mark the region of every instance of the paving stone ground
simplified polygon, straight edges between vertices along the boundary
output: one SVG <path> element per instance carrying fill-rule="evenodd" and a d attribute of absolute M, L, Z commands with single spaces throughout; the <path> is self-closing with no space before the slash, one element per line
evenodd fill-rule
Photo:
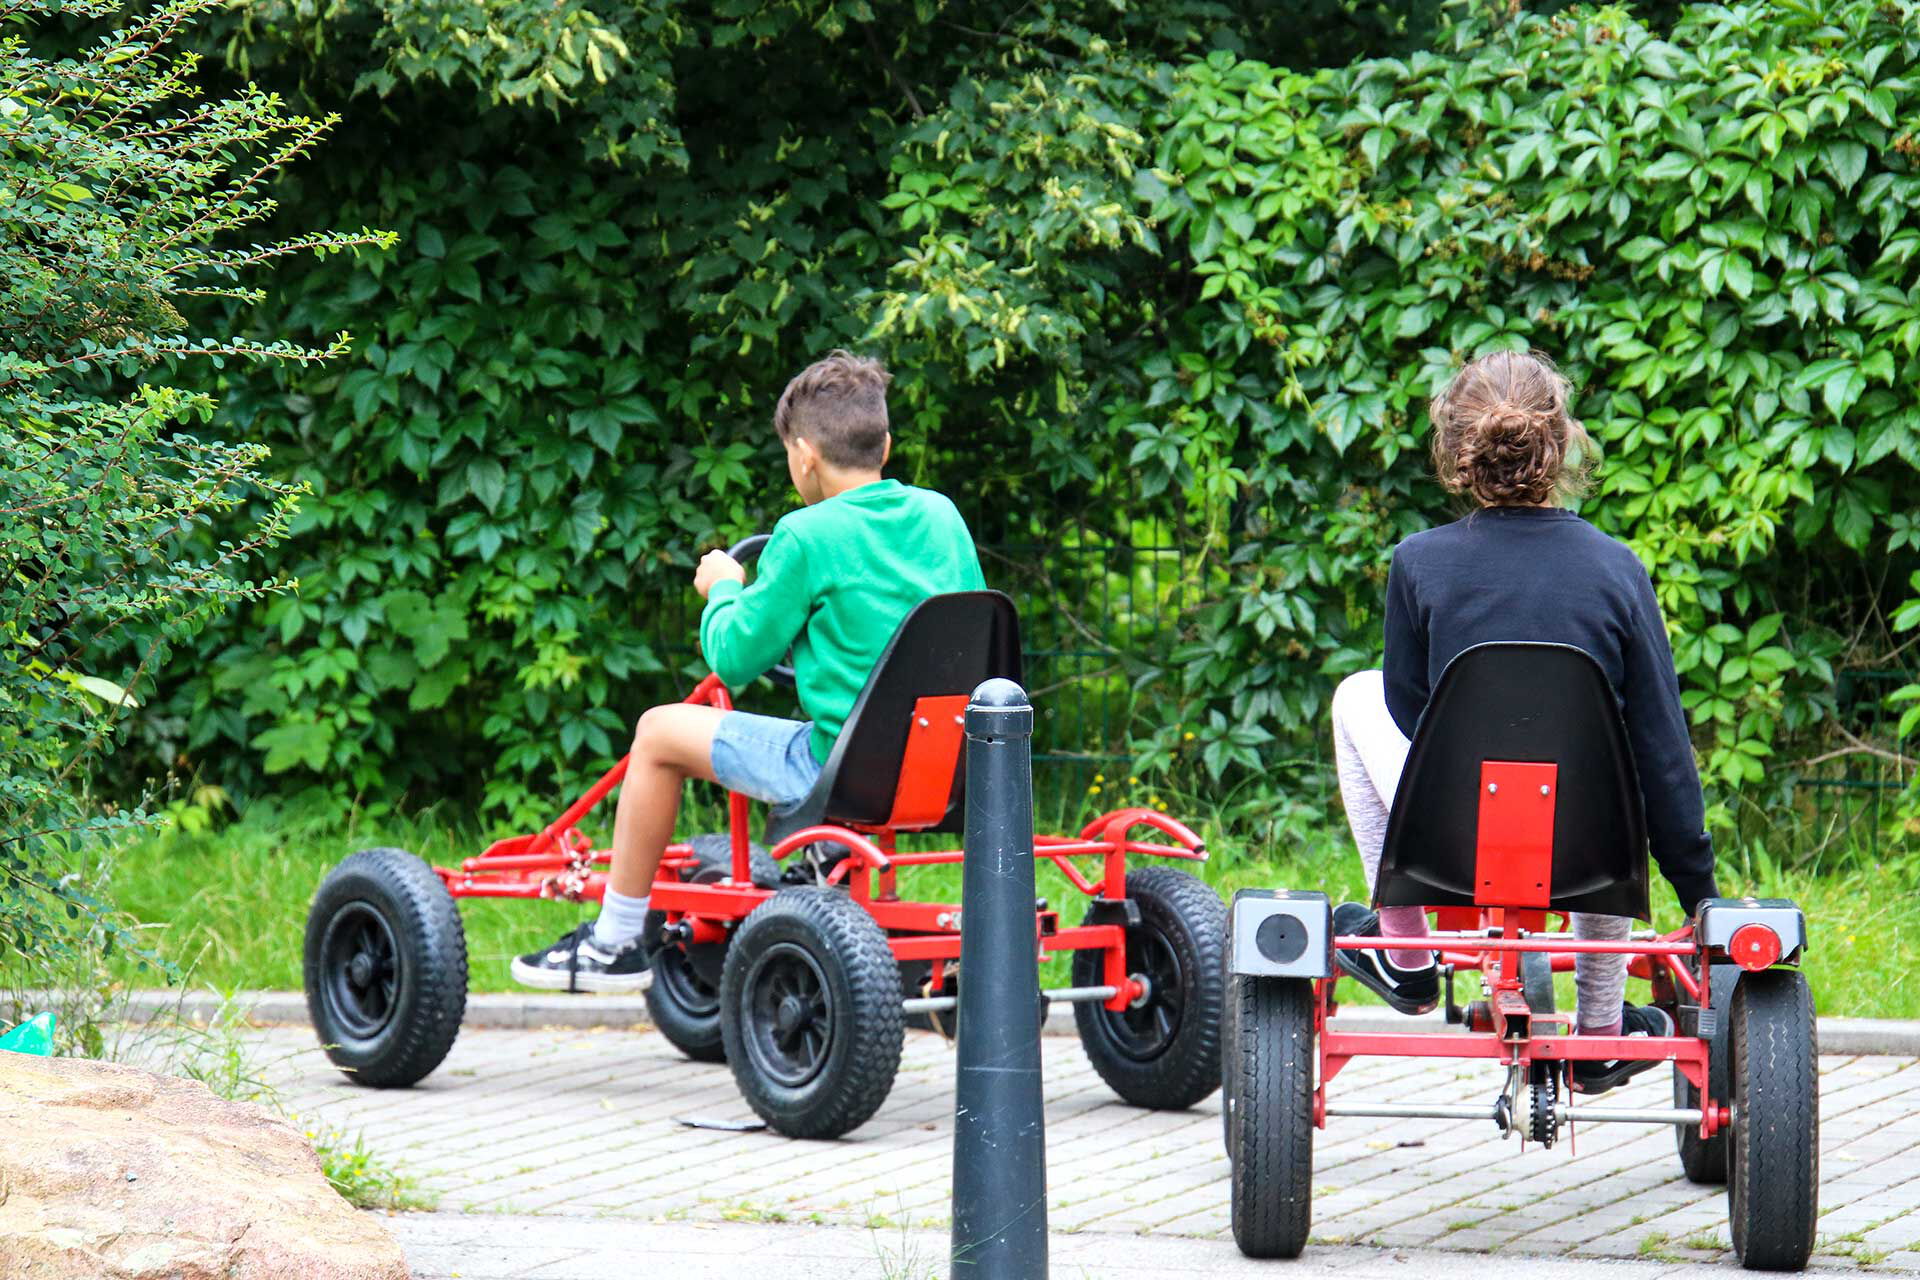
<path fill-rule="evenodd" d="M 464 1031 L 441 1070 L 412 1090 L 375 1091 L 353 1086 L 327 1064 L 304 1029 L 251 1032 L 284 1102 L 309 1122 L 363 1135 L 370 1148 L 437 1196 L 441 1211 L 699 1223 L 813 1224 L 915 1233 L 947 1226 L 951 1151 L 953 1049 L 933 1033 L 911 1033 L 893 1095 L 874 1120 L 838 1143 L 804 1142 L 701 1125 L 752 1121 L 726 1066 L 689 1063 L 652 1030 Z M 1730 1261 L 1724 1190 L 1693 1186 L 1681 1176 L 1670 1129 L 1592 1125 L 1550 1151 L 1503 1141 L 1486 1121 L 1333 1120 L 1315 1139 L 1315 1243 L 1661 1262 Z M 1097 1077 L 1071 1036 L 1044 1039 L 1050 1229 L 1057 1235 L 1113 1233 L 1217 1240 L 1224 1260 L 1234 1258 L 1218 1097 L 1186 1113 L 1155 1113 L 1121 1105 Z M 1920 1272 L 1920 1062 L 1908 1057 L 1822 1058 L 1821 1229 L 1816 1268 Z M 1359 1059 L 1340 1076 L 1341 1097 L 1414 1102 L 1479 1100 L 1498 1090 L 1501 1073 L 1485 1065 Z M 1608 1098 L 1619 1105 L 1671 1106 L 1669 1078 L 1654 1071 Z"/>
<path fill-rule="evenodd" d="M 384 1219 L 406 1250 L 417 1280 L 604 1280 L 611 1276 L 666 1276 L 682 1280 L 937 1280 L 949 1275 L 947 1234 L 923 1229 L 865 1229 L 843 1226 L 594 1219 L 560 1215 L 414 1213 Z M 1298 1260 L 1278 1262 L 1245 1259 L 1219 1241 L 1183 1236 L 1083 1232 L 1049 1238 L 1049 1274 L 1057 1280 L 1488 1280 L 1489 1260 L 1480 1254 L 1428 1249 L 1313 1246 Z M 1723 1262 L 1529 1257 L 1506 1260 L 1511 1268 L 1524 1267 L 1526 1280 L 1726 1280 L 1732 1270 Z"/>

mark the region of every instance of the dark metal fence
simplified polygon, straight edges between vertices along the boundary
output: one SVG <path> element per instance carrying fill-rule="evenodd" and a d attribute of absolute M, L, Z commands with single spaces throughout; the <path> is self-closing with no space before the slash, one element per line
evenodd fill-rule
<path fill-rule="evenodd" d="M 1124 756 L 1133 704 L 1133 682 L 1148 656 L 1163 649 L 1190 597 L 1175 532 L 1157 520 L 1131 521 L 1122 537 L 1104 533 L 1079 520 L 1065 520 L 1048 538 L 981 542 L 979 552 L 987 584 L 1010 595 L 1019 604 L 1026 685 L 1038 710 L 1033 750 L 1036 763 L 1102 762 Z M 666 603 L 657 631 L 663 657 L 679 679 L 691 680 L 702 674 L 696 641 L 701 602 L 691 589 Z M 762 688 L 750 695 L 750 707 L 771 714 L 792 714 L 790 694 Z"/>
<path fill-rule="evenodd" d="M 1792 779 L 1798 815 L 1805 826 L 1796 851 L 1801 861 L 1811 860 L 1830 847 L 1865 851 L 1876 861 L 1882 857 L 1884 838 L 1897 796 L 1914 780 L 1912 755 L 1889 749 L 1900 713 L 1885 702 L 1890 693 L 1920 677 L 1905 671 L 1852 671 L 1839 674 L 1835 687 L 1836 724 L 1853 739 L 1836 747 L 1833 755 L 1805 766 Z"/>
<path fill-rule="evenodd" d="M 1078 525 L 1064 532 L 1058 543 L 1008 542 L 981 546 L 982 567 L 990 585 L 1011 595 L 1020 606 L 1026 683 L 1037 711 L 1034 758 L 1038 762 L 1111 760 L 1123 754 L 1133 708 L 1133 685 L 1148 656 L 1161 651 L 1189 602 L 1181 549 L 1171 531 L 1157 521 L 1139 521 L 1123 541 Z"/>

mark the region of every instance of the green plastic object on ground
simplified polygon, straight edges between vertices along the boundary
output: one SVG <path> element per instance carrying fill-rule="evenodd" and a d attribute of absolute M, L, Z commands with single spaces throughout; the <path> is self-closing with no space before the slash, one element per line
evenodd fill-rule
<path fill-rule="evenodd" d="M 41 1012 L 0 1036 L 0 1050 L 43 1056 L 52 1056 L 54 1045 L 55 1017 L 52 1012 Z"/>

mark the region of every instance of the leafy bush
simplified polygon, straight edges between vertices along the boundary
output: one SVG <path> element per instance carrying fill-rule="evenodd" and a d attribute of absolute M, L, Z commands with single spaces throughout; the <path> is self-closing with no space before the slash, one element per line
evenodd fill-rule
<path fill-rule="evenodd" d="M 128 15 L 118 3 L 29 0 L 0 9 L 0 125 L 6 182 L 0 184 L 0 576 L 0 947 L 38 967 L 12 977 L 41 975 L 91 931 L 111 942 L 122 933 L 67 850 L 135 819 L 85 804 L 78 791 L 173 644 L 231 602 L 261 599 L 285 584 L 242 578 L 244 561 L 283 535 L 299 486 L 266 474 L 264 446 L 198 438 L 182 428 L 213 413 L 209 394 L 168 384 L 167 372 L 183 359 L 221 370 L 229 361 L 307 364 L 344 350 L 344 338 L 321 346 L 202 336 L 183 323 L 181 309 L 213 296 L 243 303 L 257 296 L 236 282 L 248 267 L 303 249 L 333 251 L 374 237 L 315 235 L 264 245 L 239 245 L 233 235 L 269 209 L 258 182 L 309 148 L 327 123 L 285 113 L 277 99 L 256 89 L 194 105 L 194 57 L 168 49 L 177 30 L 212 0 L 178 0 Z M 35 50 L 74 45 L 75 23 L 124 22 L 65 56 Z"/>
<path fill-rule="evenodd" d="M 1499 346 L 1547 348 L 1586 390 L 1578 406 L 1604 452 L 1599 490 L 1583 512 L 1630 542 L 1654 572 L 1710 776 L 1728 787 L 1758 783 L 1777 740 L 1826 716 L 1834 663 L 1871 664 L 1895 650 L 1887 620 L 1914 555 L 1914 515 L 1900 499 L 1920 462 L 1920 421 L 1911 397 L 1920 332 L 1912 206 L 1920 145 L 1906 127 L 1920 98 L 1911 4 L 1693 6 L 1661 40 L 1619 7 L 1450 25 L 1440 48 L 1308 77 L 1219 53 L 1188 67 L 1131 124 L 1154 141 L 1154 168 L 1119 161 L 1079 198 L 1145 221 L 1188 270 L 1138 305 L 1153 328 L 1081 384 L 1152 489 L 1165 484 L 1211 515 L 1214 595 L 1170 662 L 1185 723 L 1208 714 L 1218 762 L 1254 764 L 1263 728 L 1309 729 L 1321 715 L 1330 677 L 1373 659 L 1386 548 L 1448 507 L 1425 477 L 1423 402 L 1462 354 Z M 978 167 L 1021 146 L 992 126 L 1035 90 L 1008 81 L 988 91 L 989 109 L 927 122 L 905 183 L 931 189 L 968 182 Z M 951 218 L 931 231 L 954 278 L 1002 267 L 1030 211 L 988 198 L 974 224 Z M 1021 275 L 1031 294 L 1064 298 L 1092 271 L 1070 257 Z M 1004 324 L 949 309 L 952 350 L 978 350 Z M 1058 77 L 1051 92 L 1070 97 L 1086 83 Z M 1139 99 L 1106 91 L 1108 110 Z"/>
<path fill-rule="evenodd" d="M 784 379 L 828 346 L 858 344 L 868 327 L 860 299 L 920 235 L 886 207 L 895 139 L 971 65 L 1030 55 L 1069 58 L 1101 39 L 1075 21 L 1082 9 L 1171 54 L 1199 41 L 1191 14 L 1229 14 L 1218 6 L 1172 2 L 1117 16 L 1106 4 L 950 6 L 929 22 L 892 25 L 862 6 L 727 4 L 677 32 L 669 86 L 591 33 L 605 27 L 632 51 L 644 45 L 634 12 L 546 6 L 487 6 L 507 45 L 471 63 L 441 47 L 407 52 L 404 7 L 251 5 L 220 36 L 229 59 L 308 95 L 317 110 L 354 105 L 326 158 L 276 190 L 297 221 L 317 214 L 396 227 L 404 249 L 388 260 L 320 262 L 289 272 L 250 321 L 263 333 L 366 332 L 354 365 L 241 373 L 223 388 L 223 418 L 272 443 L 281 473 L 312 488 L 274 567 L 303 586 L 207 629 L 172 673 L 159 714 L 137 726 L 152 757 L 180 760 L 239 795 L 270 785 L 460 798 L 525 820 L 549 804 L 556 779 L 596 770 L 621 748 L 640 709 L 671 691 L 692 650 L 685 582 L 698 549 L 769 525 L 791 505 L 767 417 Z M 1021 476 L 1026 412 L 1001 406 L 1009 387 L 970 382 L 969 370 L 902 368 L 899 474 L 958 490 L 974 486 L 982 458 L 1004 458 L 1003 540 L 1033 542 L 1046 523 L 1022 504 L 1053 493 L 1050 479 Z M 554 71 L 565 95 L 531 87 L 524 73 L 550 47 L 585 61 L 578 81 Z M 639 111 L 673 121 L 647 153 L 607 114 Z"/>
<path fill-rule="evenodd" d="M 783 378 L 827 345 L 861 342 L 895 364 L 901 474 L 977 501 L 982 541 L 1051 547 L 1126 544 L 1134 521 L 1160 516 L 1189 549 L 1180 589 L 1197 603 L 1159 649 L 1128 654 L 1144 763 L 1208 778 L 1264 769 L 1278 743 L 1316 740 L 1333 677 L 1374 660 L 1387 548 L 1452 509 L 1426 475 L 1424 398 L 1463 353 L 1500 345 L 1548 348 L 1585 390 L 1579 405 L 1605 456 L 1588 515 L 1635 546 L 1656 575 L 1710 778 L 1752 792 L 1781 741 L 1829 720 L 1833 669 L 1890 661 L 1920 529 L 1899 499 L 1920 459 L 1915 409 L 1915 184 L 1913 4 L 1771 0 L 1661 12 L 1658 33 L 1620 7 L 1514 17 L 1457 10 L 1430 48 L 1313 71 L 1314 49 L 1286 70 L 1246 53 L 1293 47 L 1251 6 L 917 5 L 914 19 L 830 0 L 729 3 L 656 33 L 634 12 L 489 5 L 501 38 L 485 50 L 397 5 L 255 5 L 223 38 L 228 56 L 361 117 L 320 169 L 279 185 L 290 209 L 400 227 L 406 250 L 388 262 L 315 264 L 256 313 L 268 331 L 318 334 L 367 320 L 376 330 L 358 365 L 237 375 L 225 411 L 273 441 L 285 473 L 316 490 L 277 566 L 306 585 L 203 633 L 193 661 L 177 667 L 148 745 L 246 789 L 261 779 L 438 797 L 483 782 L 486 804 L 522 819 L 618 749 L 628 722 L 685 660 L 683 577 L 698 547 L 769 523 L 788 503 L 765 418 Z M 1402 42 L 1420 24 L 1404 13 L 1364 39 Z"/>

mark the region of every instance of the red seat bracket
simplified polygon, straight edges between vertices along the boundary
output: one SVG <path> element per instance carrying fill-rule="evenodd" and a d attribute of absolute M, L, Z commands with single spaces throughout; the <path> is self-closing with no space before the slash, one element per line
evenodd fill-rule
<path fill-rule="evenodd" d="M 892 807 L 886 826 L 895 830 L 921 829 L 937 825 L 946 814 L 963 737 L 963 718 L 968 699 L 966 694 L 921 697 L 915 702 Z"/>
<path fill-rule="evenodd" d="M 1553 837 L 1557 782 L 1557 763 L 1482 761 L 1476 844 L 1476 898 L 1482 905 L 1542 909 L 1549 905 L 1552 885 Z"/>

